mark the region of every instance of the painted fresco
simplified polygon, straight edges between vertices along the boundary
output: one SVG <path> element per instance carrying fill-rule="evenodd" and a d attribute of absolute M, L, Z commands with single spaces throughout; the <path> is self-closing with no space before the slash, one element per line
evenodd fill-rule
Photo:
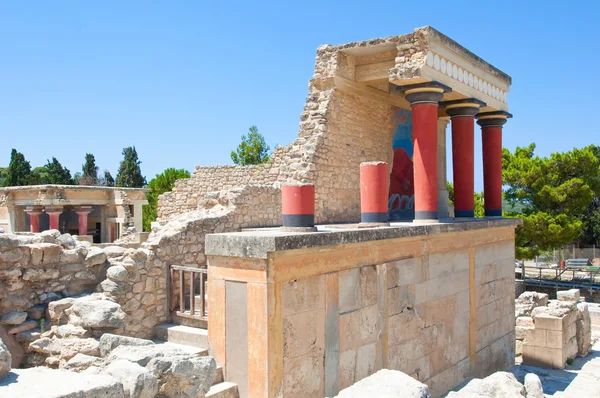
<path fill-rule="evenodd" d="M 394 127 L 392 147 L 393 149 L 393 165 L 390 177 L 390 187 L 388 205 L 391 220 L 410 220 L 414 219 L 414 192 L 413 159 L 412 124 L 411 110 L 397 108 L 394 117 Z"/>

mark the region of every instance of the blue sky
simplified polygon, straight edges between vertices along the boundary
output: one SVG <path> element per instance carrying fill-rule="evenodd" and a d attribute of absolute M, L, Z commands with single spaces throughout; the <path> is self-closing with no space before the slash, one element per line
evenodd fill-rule
<path fill-rule="evenodd" d="M 508 106 L 515 117 L 505 126 L 504 143 L 509 149 L 535 142 L 541 155 L 600 142 L 597 112 L 600 96 L 600 45 L 597 38 L 599 6 L 592 1 L 549 2 L 541 1 L 464 2 L 460 1 L 397 2 L 383 1 L 219 2 L 197 1 L 151 2 L 88 1 L 20 2 L 0 1 L 0 165 L 8 165 L 11 147 L 23 152 L 34 168 L 54 156 L 73 172 L 80 171 L 86 151 L 95 154 L 99 168 L 116 173 L 123 146 L 135 145 L 142 161 L 142 171 L 149 179 L 169 166 L 192 170 L 195 165 L 231 164 L 229 154 L 250 125 L 256 124 L 271 146 L 290 143 L 297 135 L 299 120 L 313 68 L 316 48 L 323 43 L 336 44 L 411 32 L 415 27 L 431 25 L 513 77 Z M 481 189 L 480 137 L 476 133 L 476 188 Z"/>

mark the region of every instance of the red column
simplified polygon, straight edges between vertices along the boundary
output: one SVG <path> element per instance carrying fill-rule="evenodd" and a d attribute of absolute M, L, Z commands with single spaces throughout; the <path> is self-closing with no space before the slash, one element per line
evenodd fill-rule
<path fill-rule="evenodd" d="M 406 99 L 411 102 L 413 137 L 414 202 L 415 212 L 415 221 L 438 221 L 438 193 L 437 170 L 437 137 L 438 103 L 443 97 L 443 89 L 435 87 L 411 89 L 406 91 Z"/>
<path fill-rule="evenodd" d="M 54 229 L 59 230 L 59 216 L 63 213 L 62 209 L 61 209 L 47 208 L 49 209 L 45 209 L 45 213 L 48 214 L 49 218 L 49 229 Z"/>
<path fill-rule="evenodd" d="M 489 114 L 482 114 L 478 116 L 478 123 L 482 128 L 482 147 L 483 157 L 484 195 L 485 217 L 502 217 L 502 127 L 506 122 L 506 118 L 511 116 L 503 112 L 498 113 L 494 112 Z"/>
<path fill-rule="evenodd" d="M 287 229 L 309 231 L 316 231 L 314 224 L 315 196 L 314 184 L 285 184 L 281 186 L 282 194 L 282 208 L 283 228 Z"/>
<path fill-rule="evenodd" d="M 39 227 L 40 223 L 40 219 L 39 218 L 43 211 L 39 210 L 27 209 L 26 212 L 29 215 L 30 219 L 30 232 L 40 232 Z"/>
<path fill-rule="evenodd" d="M 451 116 L 452 130 L 453 179 L 454 185 L 454 212 L 456 218 L 474 218 L 474 116 L 478 113 L 480 104 L 472 102 L 459 101 L 461 102 L 446 105 L 447 114 Z"/>
<path fill-rule="evenodd" d="M 389 177 L 388 164 L 385 162 L 365 162 L 360 165 L 360 182 L 361 204 L 361 223 L 387 223 L 389 219 L 388 203 L 389 185 Z"/>
<path fill-rule="evenodd" d="M 87 235 L 88 231 L 88 216 L 91 211 L 91 207 L 83 207 L 75 209 L 75 211 L 78 216 L 78 234 L 81 236 Z"/>

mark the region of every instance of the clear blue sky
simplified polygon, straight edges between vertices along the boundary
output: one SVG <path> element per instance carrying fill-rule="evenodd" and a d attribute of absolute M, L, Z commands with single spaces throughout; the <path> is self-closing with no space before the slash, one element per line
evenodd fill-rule
<path fill-rule="evenodd" d="M 509 100 L 510 111 L 516 116 L 505 126 L 505 148 L 536 142 L 540 155 L 600 142 L 598 110 L 600 99 L 600 42 L 597 35 L 600 7 L 596 1 L 496 1 L 492 2 L 450 1 L 312 1 L 234 2 L 182 1 L 160 2 L 134 1 L 71 1 L 31 2 L 0 0 L 0 165 L 7 166 L 11 147 L 22 151 L 35 168 L 54 156 L 73 172 L 80 171 L 86 151 L 95 154 L 99 168 L 116 173 L 123 146 L 135 145 L 142 161 L 142 171 L 149 179 L 169 166 L 192 170 L 195 165 L 231 164 L 229 154 L 250 125 L 256 124 L 271 146 L 289 143 L 295 138 L 317 47 L 411 32 L 415 27 L 431 25 L 513 77 Z M 481 190 L 480 139 L 476 141 L 476 185 Z"/>

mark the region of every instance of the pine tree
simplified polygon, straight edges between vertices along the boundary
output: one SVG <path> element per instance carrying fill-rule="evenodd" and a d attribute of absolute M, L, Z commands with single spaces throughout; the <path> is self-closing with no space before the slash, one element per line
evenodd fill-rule
<path fill-rule="evenodd" d="M 147 194 L 148 205 L 143 206 L 143 231 L 151 231 L 151 223 L 157 219 L 158 197 L 163 193 L 171 191 L 175 185 L 175 181 L 182 178 L 190 178 L 190 172 L 186 170 L 182 169 L 168 168 L 154 178 L 148 183 L 148 187 L 152 191 Z"/>
<path fill-rule="evenodd" d="M 115 181 L 111 174 L 108 170 L 105 170 L 104 173 L 103 181 L 103 185 L 110 187 L 114 187 L 115 185 Z"/>
<path fill-rule="evenodd" d="M 46 173 L 42 178 L 42 183 L 49 184 L 69 185 L 73 185 L 76 183 L 72 177 L 70 172 L 67 168 L 62 166 L 58 160 L 54 157 L 52 157 L 52 161 L 48 160 L 47 164 L 43 167 L 46 169 Z"/>
<path fill-rule="evenodd" d="M 82 166 L 82 176 L 78 180 L 79 184 L 84 185 L 98 185 L 98 172 L 99 168 L 96 166 L 94 154 L 86 153 L 85 158 L 85 162 Z"/>
<path fill-rule="evenodd" d="M 137 152 L 134 146 L 130 147 L 124 148 L 122 153 L 125 158 L 120 163 L 116 181 L 116 186 L 123 187 L 132 187 L 139 188 L 146 185 L 146 178 L 142 175 L 140 167 L 141 161 L 139 161 Z"/>
<path fill-rule="evenodd" d="M 266 143 L 264 137 L 258 131 L 257 126 L 250 126 L 248 135 L 244 135 L 241 137 L 242 141 L 236 150 L 231 152 L 231 160 L 237 165 L 254 165 L 268 162 L 270 159 L 268 152 L 270 148 Z"/>
<path fill-rule="evenodd" d="M 4 186 L 19 186 L 30 185 L 31 175 L 31 166 L 29 162 L 25 160 L 24 155 L 13 148 L 11 152 L 11 156 L 6 178 L 4 182 Z"/>

